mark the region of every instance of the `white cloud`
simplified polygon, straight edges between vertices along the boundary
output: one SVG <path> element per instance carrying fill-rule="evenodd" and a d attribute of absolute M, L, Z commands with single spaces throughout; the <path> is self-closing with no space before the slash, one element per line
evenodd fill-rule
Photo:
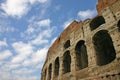
<path fill-rule="evenodd" d="M 47 48 L 43 48 L 39 50 L 34 54 L 32 55 L 32 59 L 33 63 L 43 62 L 46 58 L 46 56 L 48 49 Z"/>
<path fill-rule="evenodd" d="M 79 10 L 78 15 L 82 21 L 83 20 L 84 20 L 88 18 L 91 18 L 97 14 L 96 10 L 88 10 L 90 9 L 84 11 L 80 11 Z"/>
<path fill-rule="evenodd" d="M 30 41 L 28 42 L 33 45 L 40 45 L 45 44 L 49 42 L 49 39 L 47 38 L 50 38 L 52 34 L 53 28 L 54 27 L 50 27 L 51 23 L 51 21 L 48 17 L 48 19 L 38 20 L 34 20 L 33 17 L 30 21 L 30 25 L 29 23 L 27 30 L 25 32 L 21 33 L 21 37 L 26 37 L 26 39 Z"/>
<path fill-rule="evenodd" d="M 53 38 L 51 41 L 51 45 L 54 43 L 57 38 L 57 37 Z"/>
<path fill-rule="evenodd" d="M 41 32 L 40 32 L 38 36 L 30 42 L 31 44 L 36 45 L 40 45 L 48 43 L 50 41 L 48 39 L 51 35 L 52 30 L 49 28 L 45 30 Z"/>
<path fill-rule="evenodd" d="M 37 3 L 37 2 L 42 4 L 47 2 L 49 0 L 6 0 L 5 2 L 1 3 L 1 9 L 9 16 L 15 17 L 19 17 L 19 18 L 23 16 L 23 15 L 27 13 L 30 8 L 31 5 L 35 3 Z"/>
<path fill-rule="evenodd" d="M 42 48 L 30 56 L 32 57 L 23 61 L 25 62 L 22 63 L 23 66 L 34 66 L 35 69 L 35 66 L 37 70 L 38 69 L 42 68 L 43 65 L 46 58 L 47 52 L 48 51 L 48 47 L 47 46 L 43 48 Z M 39 66 L 39 64 L 40 64 L 40 65 Z"/>
<path fill-rule="evenodd" d="M 49 20 L 51 19 L 46 19 L 39 21 L 36 23 L 40 26 L 50 26 L 51 21 Z"/>
<path fill-rule="evenodd" d="M 21 66 L 19 65 L 21 64 L 8 64 L 7 66 L 11 71 L 11 69 L 15 69 Z"/>
<path fill-rule="evenodd" d="M 24 75 L 33 73 L 35 70 L 33 69 L 34 70 L 26 68 L 22 68 L 20 69 L 16 69 L 11 72 L 18 75 Z"/>
<path fill-rule="evenodd" d="M 20 17 L 25 14 L 28 10 L 29 9 L 28 6 L 27 0 L 6 0 L 6 2 L 2 3 L 2 5 L 1 6 L 4 11 L 7 15 L 15 17 L 15 16 Z"/>
<path fill-rule="evenodd" d="M 11 27 L 7 27 L 0 24 L 0 33 L 8 32 L 12 32 L 15 31 L 15 28 Z"/>
<path fill-rule="evenodd" d="M 0 79 L 3 80 L 13 80 L 12 75 L 9 73 L 5 71 L 1 70 L 0 71 Z"/>
<path fill-rule="evenodd" d="M 30 0 L 28 1 L 32 4 L 36 2 L 43 3 L 47 2 L 49 0 Z"/>
<path fill-rule="evenodd" d="M 8 46 L 7 41 L 6 43 L 6 39 L 5 39 L 1 41 L 0 42 L 0 47 L 4 46 Z"/>
<path fill-rule="evenodd" d="M 12 56 L 12 54 L 9 50 L 5 50 L 5 51 L 0 52 L 0 60 L 2 60 L 6 59 L 11 56 Z"/>
<path fill-rule="evenodd" d="M 27 74 L 27 73 L 32 72 L 32 70 L 26 69 L 22 69 L 20 70 L 15 70 L 11 71 L 11 73 L 6 72 L 8 71 L 1 70 L 0 73 L 0 79 L 3 80 L 39 80 L 39 77 L 38 76 L 28 75 Z M 26 73 L 26 74 L 25 76 L 24 73 Z M 15 73 L 16 73 L 16 74 L 15 75 Z M 21 74 L 21 75 L 20 76 L 20 74 Z"/>
<path fill-rule="evenodd" d="M 30 76 L 15 76 L 14 80 L 39 80 L 39 77 L 35 76 L 28 75 Z M 29 70 L 28 69 L 28 71 L 29 71 Z M 14 75 L 13 74 L 13 76 L 14 76 Z M 6 80 L 7 80 L 7 79 L 6 78 Z M 9 79 L 8 78 L 8 80 L 9 80 Z"/>
<path fill-rule="evenodd" d="M 21 42 L 16 42 L 12 44 L 12 45 L 15 50 L 17 54 L 12 60 L 13 63 L 17 63 L 22 61 L 26 58 L 32 53 L 33 53 L 33 46 L 32 46 L 29 44 L 28 44 Z"/>
<path fill-rule="evenodd" d="M 67 20 L 65 23 L 64 21 L 63 27 L 64 29 L 68 27 L 72 22 L 74 20 L 71 19 Z"/>
<path fill-rule="evenodd" d="M 38 36 L 40 36 L 39 39 L 40 41 L 41 39 L 40 40 L 41 36 L 42 35 L 39 35 L 45 30 L 46 30 L 51 27 L 50 26 L 51 21 L 48 17 L 48 19 L 39 20 L 33 19 L 36 17 L 32 17 L 29 21 L 30 25 L 29 23 L 28 27 L 26 31 L 21 33 L 21 37 L 25 37 L 28 39 L 34 39 Z M 48 30 L 48 32 L 49 32 L 49 31 Z M 31 35 L 32 35 L 32 36 L 31 37 Z M 28 37 L 26 37 L 26 36 L 27 36 Z M 39 33 L 40 33 L 40 34 L 39 34 Z"/>

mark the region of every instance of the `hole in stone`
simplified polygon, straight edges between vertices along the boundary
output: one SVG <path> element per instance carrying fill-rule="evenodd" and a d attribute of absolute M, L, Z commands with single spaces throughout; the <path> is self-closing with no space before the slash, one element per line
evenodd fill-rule
<path fill-rule="evenodd" d="M 64 45 L 64 47 L 65 49 L 69 47 L 70 47 L 70 40 L 67 40 Z"/>
<path fill-rule="evenodd" d="M 94 45 L 96 53 L 97 64 L 100 66 L 105 65 L 109 63 L 115 59 L 116 58 L 116 54 L 113 44 L 112 40 L 109 34 L 108 35 L 108 31 L 104 30 L 102 30 L 98 32 L 94 35 L 93 40 Z"/>
<path fill-rule="evenodd" d="M 70 52 L 68 51 L 66 51 L 63 56 L 64 56 L 63 61 L 64 73 L 67 73 L 71 71 L 71 59 Z"/>
<path fill-rule="evenodd" d="M 57 57 L 55 61 L 55 69 L 54 74 L 56 78 L 59 74 L 59 65 L 60 67 L 59 62 L 59 57 Z"/>
<path fill-rule="evenodd" d="M 106 22 L 105 21 L 105 20 L 103 16 L 99 16 L 95 18 L 91 21 L 90 25 L 90 29 L 93 30 L 97 28 Z"/>
<path fill-rule="evenodd" d="M 76 44 L 75 49 L 76 57 L 76 61 L 77 65 L 76 63 L 77 70 L 78 70 L 88 67 L 88 57 L 86 47 L 85 43 L 84 45 L 85 41 L 83 40 L 81 40 Z"/>
<path fill-rule="evenodd" d="M 48 80 L 51 80 L 52 68 L 52 64 L 50 64 L 48 70 Z"/>
<path fill-rule="evenodd" d="M 120 21 L 119 19 L 117 26 L 120 32 Z"/>

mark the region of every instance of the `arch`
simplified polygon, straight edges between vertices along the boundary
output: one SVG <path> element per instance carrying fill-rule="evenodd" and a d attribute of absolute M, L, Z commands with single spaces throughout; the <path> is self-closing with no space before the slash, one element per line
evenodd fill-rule
<path fill-rule="evenodd" d="M 63 56 L 63 65 L 64 71 L 62 72 L 67 73 L 71 71 L 71 60 L 70 51 L 66 51 Z"/>
<path fill-rule="evenodd" d="M 85 41 L 83 40 L 79 40 L 81 41 L 78 41 L 75 47 L 76 59 L 77 65 L 76 63 L 77 70 L 78 70 L 88 67 L 88 57 L 86 47 L 85 43 L 84 45 Z"/>
<path fill-rule="evenodd" d="M 69 47 L 70 47 L 70 40 L 67 40 L 64 45 L 64 47 L 65 49 Z"/>
<path fill-rule="evenodd" d="M 59 69 L 60 65 L 59 62 L 59 58 L 58 56 L 55 60 L 55 66 L 54 75 L 56 78 L 59 74 Z"/>
<path fill-rule="evenodd" d="M 91 21 L 90 25 L 90 29 L 93 30 L 97 28 L 101 25 L 105 23 L 105 20 L 103 16 L 99 16 L 95 18 Z"/>
<path fill-rule="evenodd" d="M 48 80 L 51 80 L 52 74 L 52 64 L 50 64 L 48 70 Z"/>
<path fill-rule="evenodd" d="M 96 53 L 97 66 L 98 64 L 100 66 L 105 65 L 111 62 L 115 59 L 116 55 L 116 54 L 113 44 L 112 39 L 109 34 L 107 30 L 100 30 L 102 31 L 98 31 L 93 37 L 93 41 Z"/>
<path fill-rule="evenodd" d="M 117 24 L 118 29 L 120 30 L 120 19 Z"/>

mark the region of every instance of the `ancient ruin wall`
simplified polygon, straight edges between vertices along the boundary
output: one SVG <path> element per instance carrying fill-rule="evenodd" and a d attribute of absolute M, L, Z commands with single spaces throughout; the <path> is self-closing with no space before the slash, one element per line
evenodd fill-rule
<path fill-rule="evenodd" d="M 120 80 L 120 0 L 98 0 L 97 9 L 98 13 L 97 17 L 96 15 L 93 19 L 88 19 L 82 22 L 73 21 L 61 34 L 49 49 L 44 66 L 43 67 L 42 72 L 41 74 L 42 76 L 41 80 L 94 80 Z"/>

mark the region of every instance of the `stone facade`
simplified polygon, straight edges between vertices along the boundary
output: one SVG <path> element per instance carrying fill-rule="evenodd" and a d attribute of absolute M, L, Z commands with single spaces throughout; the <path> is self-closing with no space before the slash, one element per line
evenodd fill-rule
<path fill-rule="evenodd" d="M 88 19 L 82 22 L 73 21 L 61 34 L 49 49 L 45 63 L 42 70 L 41 77 L 42 75 L 41 80 L 120 80 L 120 0 L 98 0 L 98 3 L 96 7 L 97 7 L 98 15 L 92 19 Z"/>

